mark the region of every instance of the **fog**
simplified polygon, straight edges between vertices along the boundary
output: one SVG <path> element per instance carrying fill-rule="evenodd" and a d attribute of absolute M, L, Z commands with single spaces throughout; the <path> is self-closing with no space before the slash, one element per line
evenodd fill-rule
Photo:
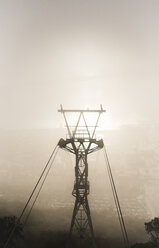
<path fill-rule="evenodd" d="M 123 124 L 142 123 L 159 124 L 158 109 L 158 91 L 159 36 L 158 31 L 159 17 L 158 13 L 159 5 L 158 0 L 136 0 L 132 1 L 122 0 L 90 0 L 84 1 L 44 0 L 0 0 L 0 63 L 1 67 L 0 82 L 0 114 L 1 118 L 0 127 L 5 128 L 49 128 L 58 127 L 60 120 L 56 112 L 60 103 L 69 108 L 97 107 L 101 102 L 115 122 Z"/>
<path fill-rule="evenodd" d="M 159 158 L 158 147 L 159 143 L 157 134 L 159 126 L 124 126 L 117 130 L 102 131 L 113 173 L 126 225 L 131 243 L 147 241 L 147 238 L 144 227 L 144 222 L 151 220 L 153 217 L 158 216 L 158 172 L 158 162 Z M 0 135 L 0 147 L 1 151 L 0 168 L 0 172 L 1 189 L 0 194 L 1 208 L 1 215 L 19 215 L 31 192 L 53 148 L 65 131 L 61 129 L 34 129 L 30 130 L 1 130 Z M 33 210 L 26 226 L 26 230 L 37 230 L 68 231 L 69 229 L 74 203 L 74 198 L 72 194 L 74 179 L 74 167 L 75 157 L 60 149 L 57 154 L 56 159 Z M 88 156 L 90 189 L 89 201 L 91 210 L 94 229 L 97 236 L 119 239 L 122 244 L 121 233 L 106 168 L 103 152 L 101 149 L 100 151 Z M 96 134 L 100 135 L 101 131 Z"/>
<path fill-rule="evenodd" d="M 159 76 L 158 66 L 159 62 L 159 35 L 158 31 L 159 21 L 159 0 L 153 0 L 97 0 L 51 0 L 0 0 L 0 115 L 0 215 L 19 215 L 54 147 L 60 138 L 66 138 L 66 132 L 62 117 L 57 111 L 61 103 L 66 108 L 98 108 L 101 103 L 106 110 L 99 124 L 98 134 L 103 138 L 106 146 L 131 244 L 148 240 L 144 228 L 144 223 L 159 215 L 158 211 L 159 139 L 159 119 L 158 110 L 159 88 L 158 82 Z M 31 215 L 26 228 L 28 232 L 35 230 L 68 232 L 75 198 L 71 195 L 74 181 L 74 157 L 63 150 L 59 150 L 55 162 Z M 91 187 L 89 198 L 93 224 L 96 235 L 104 238 L 121 240 L 121 234 L 105 165 L 103 153 L 102 150 L 89 156 L 89 179 Z"/>

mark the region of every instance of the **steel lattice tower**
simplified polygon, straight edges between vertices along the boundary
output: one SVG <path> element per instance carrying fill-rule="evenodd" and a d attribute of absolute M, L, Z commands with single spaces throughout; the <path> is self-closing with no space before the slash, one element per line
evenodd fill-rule
<path fill-rule="evenodd" d="M 60 139 L 58 144 L 60 148 L 64 149 L 74 154 L 76 159 L 75 168 L 75 179 L 74 186 L 72 194 L 75 198 L 75 203 L 72 218 L 70 229 L 70 236 L 72 236 L 73 230 L 77 232 L 80 238 L 85 238 L 89 233 L 94 247 L 96 247 L 95 243 L 93 227 L 91 217 L 90 210 L 88 202 L 88 197 L 90 189 L 89 185 L 88 176 L 88 164 L 87 160 L 88 154 L 92 153 L 99 149 L 103 148 L 103 139 L 97 140 L 95 137 L 95 133 L 101 113 L 105 112 L 101 106 L 99 110 L 71 110 L 63 109 L 61 104 L 61 109 L 57 111 L 63 114 L 68 132 L 68 138 L 64 139 Z M 70 126 L 67 119 L 67 112 L 78 113 L 78 118 L 75 126 Z M 94 126 L 88 126 L 85 116 L 86 113 L 97 113 L 96 121 Z M 83 125 L 80 124 L 82 119 Z"/>

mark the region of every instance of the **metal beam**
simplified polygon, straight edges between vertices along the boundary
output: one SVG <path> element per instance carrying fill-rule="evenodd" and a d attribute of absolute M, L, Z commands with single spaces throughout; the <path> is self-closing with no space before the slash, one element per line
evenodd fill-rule
<path fill-rule="evenodd" d="M 62 108 L 57 111 L 62 113 L 67 112 L 83 112 L 81 113 L 86 112 L 92 112 L 93 114 L 93 112 L 97 113 L 95 112 L 100 113 L 105 112 L 107 111 L 103 109 L 102 106 L 103 105 L 100 105 L 100 109 L 93 109 L 95 110 L 90 109 L 92 110 L 86 109 L 87 110 L 83 109 L 63 109 L 62 105 L 59 106 Z"/>
<path fill-rule="evenodd" d="M 106 112 L 106 110 L 102 110 L 104 109 L 100 110 L 87 110 L 77 109 L 73 109 L 75 110 L 71 109 L 70 110 L 68 109 L 61 109 L 63 110 L 60 109 L 57 111 L 62 113 L 65 112 L 99 112 L 97 113 L 101 112 L 99 113 Z"/>

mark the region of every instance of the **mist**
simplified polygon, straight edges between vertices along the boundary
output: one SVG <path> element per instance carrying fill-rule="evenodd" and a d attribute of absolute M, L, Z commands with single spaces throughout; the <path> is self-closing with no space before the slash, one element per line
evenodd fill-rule
<path fill-rule="evenodd" d="M 159 4 L 157 0 L 143 0 L 139 1 L 113 0 L 100 1 L 92 0 L 83 1 L 61 0 L 57 1 L 43 0 L 26 1 L 22 0 L 0 0 L 0 33 L 1 37 L 0 44 L 0 62 L 2 70 L 0 76 L 0 128 L 50 128 L 59 127 L 61 118 L 57 114 L 57 109 L 61 103 L 67 108 L 93 108 L 102 103 L 115 123 L 124 124 L 144 123 L 155 124 L 159 123 L 158 113 L 158 79 L 159 75 L 158 68 L 159 59 L 158 48 L 159 40 L 158 29 L 159 17 L 158 12 Z"/>
<path fill-rule="evenodd" d="M 159 35 L 158 31 L 159 21 L 159 2 L 155 0 L 135 0 L 131 1 L 123 0 L 44 0 L 0 0 L 0 92 L 0 216 L 19 216 L 51 153 L 60 138 L 66 138 L 66 131 L 62 117 L 57 111 L 61 103 L 66 108 L 76 109 L 98 108 L 101 103 L 106 111 L 101 118 L 96 134 L 103 138 L 110 162 L 129 238 L 131 244 L 148 241 L 148 237 L 145 231 L 144 223 L 159 215 L 158 211 L 159 161 L 159 119 L 158 110 L 159 88 L 158 82 L 159 76 L 158 66 L 159 62 Z M 42 238 L 50 240 L 51 236 L 65 239 L 69 231 L 75 199 L 72 195 L 74 176 L 75 157 L 63 150 L 59 149 L 56 159 L 32 212 L 25 229 L 26 245 L 30 247 L 33 239 L 35 247 L 42 243 Z M 122 246 L 122 237 L 102 150 L 88 156 L 90 189 L 89 201 L 95 236 L 101 240 L 105 245 L 112 247 Z"/>
<path fill-rule="evenodd" d="M 145 242 L 147 238 L 144 227 L 144 223 L 149 220 L 158 215 L 158 201 L 156 188 L 158 187 L 158 161 L 159 157 L 158 150 L 158 139 L 156 135 L 159 126 L 142 126 L 128 125 L 116 130 L 102 131 L 105 143 L 110 161 L 121 205 L 131 244 L 138 242 Z M 1 130 L 0 134 L 1 164 L 1 188 L 0 197 L 1 203 L 0 212 L 1 216 L 19 215 L 31 192 L 53 148 L 61 137 L 63 129 L 39 129 L 23 130 Z M 52 168 L 31 214 L 25 229 L 26 231 L 39 233 L 43 231 L 65 232 L 69 231 L 73 208 L 75 199 L 72 195 L 72 191 L 74 182 L 74 169 L 75 157 L 63 150 L 59 150 Z M 112 193 L 104 159 L 103 150 L 88 156 L 89 170 L 90 191 L 89 200 L 95 234 L 99 237 L 105 238 L 109 240 L 120 240 L 116 243 L 122 244 L 122 237 Z"/>

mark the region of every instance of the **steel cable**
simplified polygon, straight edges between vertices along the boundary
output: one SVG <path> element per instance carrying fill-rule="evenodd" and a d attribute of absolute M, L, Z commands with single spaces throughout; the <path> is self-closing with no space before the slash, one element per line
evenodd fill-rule
<path fill-rule="evenodd" d="M 5 243 L 3 247 L 3 248 L 7 248 L 10 241 L 12 237 L 17 226 L 20 222 L 20 221 L 23 216 L 24 212 L 25 212 L 28 205 L 33 196 L 36 189 L 37 189 L 38 185 L 40 182 L 50 162 L 58 146 L 58 143 L 53 150 L 53 151 L 50 156 L 40 176 L 37 182 L 30 195 L 22 211 L 15 224 L 8 237 L 8 238 Z"/>
<path fill-rule="evenodd" d="M 115 185 L 114 179 L 113 176 L 111 169 L 110 164 L 106 150 L 105 146 L 104 145 L 104 150 L 105 160 L 108 172 L 108 175 L 109 177 L 112 190 L 115 203 L 117 211 L 118 216 L 121 229 L 124 242 L 126 248 L 130 247 L 129 246 L 129 241 L 127 232 L 125 224 L 123 217 L 123 216 L 119 200 Z"/>
<path fill-rule="evenodd" d="M 59 149 L 59 146 L 58 149 L 56 151 L 55 156 L 54 156 L 52 161 L 44 178 L 40 187 L 34 200 L 28 213 L 23 224 L 24 227 L 26 225 L 31 213 L 34 206 L 37 200 L 39 195 L 46 180 L 52 166 L 55 160 L 57 153 Z"/>

